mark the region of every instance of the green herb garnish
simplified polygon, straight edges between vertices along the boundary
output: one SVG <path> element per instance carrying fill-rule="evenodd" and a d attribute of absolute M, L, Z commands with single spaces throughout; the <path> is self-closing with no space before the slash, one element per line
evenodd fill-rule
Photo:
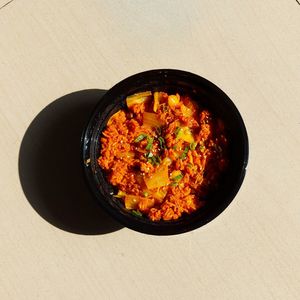
<path fill-rule="evenodd" d="M 178 182 L 174 182 L 170 183 L 170 186 L 177 186 L 178 184 Z"/>
<path fill-rule="evenodd" d="M 200 149 L 201 152 L 204 152 L 205 148 L 205 146 L 204 145 L 200 145 L 199 149 Z"/>
<path fill-rule="evenodd" d="M 158 139 L 160 146 L 161 149 L 165 149 L 165 141 L 163 137 L 159 137 Z"/>
<path fill-rule="evenodd" d="M 175 150 L 177 150 L 177 145 L 174 145 L 173 148 Z"/>
<path fill-rule="evenodd" d="M 153 157 L 153 153 L 151 152 L 147 153 L 145 155 L 146 158 L 150 158 Z"/>
<path fill-rule="evenodd" d="M 147 134 L 146 134 L 143 133 L 139 135 L 134 141 L 136 143 L 137 143 L 148 137 Z"/>
<path fill-rule="evenodd" d="M 190 150 L 195 150 L 196 149 L 197 143 L 196 142 L 192 142 L 190 145 Z"/>
<path fill-rule="evenodd" d="M 176 182 L 180 181 L 183 177 L 183 176 L 184 175 L 180 174 L 176 176 L 171 180 L 178 181 Z"/>
<path fill-rule="evenodd" d="M 159 165 L 161 161 L 160 157 L 159 156 L 155 156 L 151 153 L 153 155 L 149 156 L 148 157 L 148 162 L 149 162 L 153 165 Z"/>
<path fill-rule="evenodd" d="M 143 191 L 143 196 L 146 197 L 150 196 L 149 195 L 149 193 L 145 191 L 144 193 Z"/>
<path fill-rule="evenodd" d="M 142 217 L 142 213 L 138 210 L 132 210 L 131 212 L 134 216 L 141 217 Z"/>
<path fill-rule="evenodd" d="M 147 150 L 151 150 L 153 145 L 153 138 L 151 138 L 147 137 L 147 142 L 148 142 L 145 149 Z"/>
<path fill-rule="evenodd" d="M 180 159 L 183 159 L 181 160 L 185 159 L 189 150 L 189 147 L 185 147 L 184 152 L 181 154 Z"/>
<path fill-rule="evenodd" d="M 180 127 L 176 127 L 175 132 L 174 133 L 176 137 L 177 137 L 179 133 L 181 130 L 181 128 Z"/>
<path fill-rule="evenodd" d="M 161 136 L 162 132 L 162 128 L 160 127 L 156 127 L 156 131 L 158 136 Z"/>

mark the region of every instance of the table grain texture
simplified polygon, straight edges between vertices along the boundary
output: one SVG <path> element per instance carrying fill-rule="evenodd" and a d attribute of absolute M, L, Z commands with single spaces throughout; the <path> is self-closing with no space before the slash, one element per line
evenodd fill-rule
<path fill-rule="evenodd" d="M 52 0 L 0 0 L 0 8 L 0 260 L 0 299 L 252 299 L 300 299 L 300 55 L 300 5 L 294 0 L 148 1 Z M 146 235 L 119 226 L 98 207 L 78 186 L 82 187 L 72 159 L 79 154 L 76 140 L 71 148 L 64 142 L 79 133 L 71 130 L 81 124 L 106 90 L 129 75 L 154 68 L 171 68 L 191 71 L 212 81 L 228 94 L 242 114 L 249 134 L 250 156 L 245 181 L 233 202 L 220 216 L 202 228 L 183 234 L 165 237 Z M 75 172 L 68 180 L 64 162 Z M 62 155 L 58 155 L 57 142 L 62 142 Z M 63 132 L 59 138 L 54 137 L 56 132 Z"/>

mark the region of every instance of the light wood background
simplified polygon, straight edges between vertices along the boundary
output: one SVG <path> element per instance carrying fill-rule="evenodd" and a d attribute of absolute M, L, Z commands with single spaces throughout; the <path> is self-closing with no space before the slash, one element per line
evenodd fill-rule
<path fill-rule="evenodd" d="M 300 112 L 300 6 L 295 0 L 151 1 L 47 0 L 14 0 L 0 10 L 0 263 L 0 299 L 290 299 L 299 299 L 300 295 Z M 100 211 L 99 216 L 105 229 L 96 228 L 97 234 L 78 234 L 62 230 L 46 221 L 37 210 L 32 207 L 30 196 L 37 187 L 35 182 L 27 182 L 32 192 L 23 191 L 18 172 L 20 146 L 27 128 L 34 119 L 49 104 L 68 93 L 88 89 L 107 89 L 125 77 L 138 72 L 156 68 L 175 68 L 193 72 L 209 79 L 226 92 L 236 104 L 245 121 L 250 141 L 250 159 L 244 184 L 232 204 L 216 219 L 200 229 L 184 234 L 168 237 L 149 236 L 119 227 Z M 84 97 L 90 97 L 91 105 L 101 96 L 101 90 L 69 98 L 75 102 Z M 40 175 L 30 173 L 32 161 L 28 158 L 23 181 Z M 28 148 L 38 151 L 39 138 L 35 141 L 32 136 Z M 39 153 L 40 165 L 47 164 L 49 153 Z M 53 114 L 49 126 L 56 126 Z M 84 208 L 80 221 L 85 222 Z M 9 1 L 0 0 L 0 7 Z M 72 214 L 77 209 L 69 207 Z"/>

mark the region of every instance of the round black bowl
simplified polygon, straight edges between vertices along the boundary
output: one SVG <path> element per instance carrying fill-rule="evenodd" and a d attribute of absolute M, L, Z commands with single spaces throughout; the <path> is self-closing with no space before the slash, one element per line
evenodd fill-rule
<path fill-rule="evenodd" d="M 82 140 L 83 162 L 86 177 L 89 185 L 95 197 L 104 209 L 113 217 L 128 228 L 148 234 L 165 235 L 183 233 L 199 227 L 207 223 L 219 215 L 230 203 L 237 193 L 244 179 L 248 158 L 248 138 L 244 123 L 238 110 L 226 94 L 211 82 L 197 75 L 184 71 L 168 69 L 159 69 L 144 72 L 128 77 L 110 89 L 99 102 L 84 132 Z M 224 121 L 229 142 L 229 167 L 220 180 L 219 188 L 210 194 L 206 205 L 191 215 L 186 215 L 175 221 L 167 221 L 153 222 L 148 219 L 135 216 L 126 210 L 120 200 L 113 197 L 114 189 L 97 163 L 101 147 L 100 136 L 110 116 L 125 106 L 125 99 L 128 95 L 147 90 L 157 91 L 175 92 L 187 94 Z"/>

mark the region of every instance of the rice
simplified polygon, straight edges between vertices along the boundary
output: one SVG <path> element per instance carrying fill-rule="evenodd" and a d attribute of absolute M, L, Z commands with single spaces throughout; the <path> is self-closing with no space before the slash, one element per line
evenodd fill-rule
<path fill-rule="evenodd" d="M 119 191 L 116 195 L 124 204 L 125 208 L 136 214 L 147 217 L 153 221 L 162 220 L 166 221 L 179 219 L 183 214 L 189 214 L 203 207 L 208 201 L 208 194 L 216 185 L 221 174 L 228 165 L 227 152 L 228 144 L 222 120 L 218 119 L 207 110 L 199 107 L 188 95 L 169 95 L 164 92 L 153 92 L 148 91 L 126 97 L 127 109 L 123 109 L 111 116 L 101 136 L 101 150 L 98 162 L 107 175 L 108 181 Z"/>

